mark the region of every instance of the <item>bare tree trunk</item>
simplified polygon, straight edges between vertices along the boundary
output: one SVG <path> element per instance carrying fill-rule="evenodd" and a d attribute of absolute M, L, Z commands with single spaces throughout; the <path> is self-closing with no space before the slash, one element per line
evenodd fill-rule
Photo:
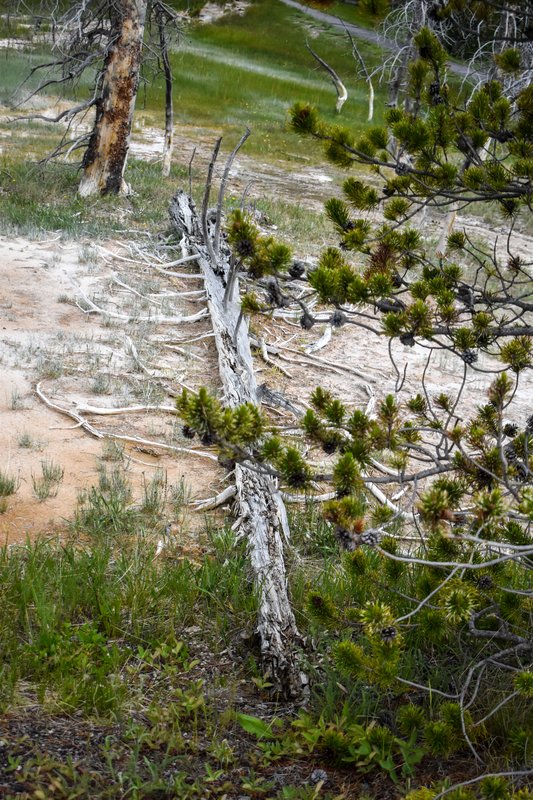
<path fill-rule="evenodd" d="M 96 114 L 93 131 L 82 163 L 83 173 L 78 192 L 81 196 L 129 193 L 129 188 L 123 177 L 126 164 L 139 79 L 147 1 L 143 0 L 114 0 L 113 11 L 113 28 L 110 35 L 110 43 L 105 60 L 101 81 L 101 90 L 96 106 Z"/>
<path fill-rule="evenodd" d="M 162 10 L 160 5 L 156 5 L 155 11 L 158 28 L 161 58 L 165 81 L 165 124 L 164 143 L 162 165 L 162 173 L 163 177 L 168 177 L 170 173 L 173 149 L 173 128 L 174 124 L 173 101 L 172 91 L 173 89 L 173 77 L 169 57 L 167 36 L 165 29 L 165 23 Z"/>
<path fill-rule="evenodd" d="M 300 639 L 288 596 L 283 547 L 283 539 L 289 536 L 285 507 L 274 479 L 244 465 L 236 465 L 235 472 L 240 530 L 247 540 L 255 582 L 259 596 L 258 631 L 260 637 L 263 671 L 276 688 L 286 696 L 295 696 L 301 693 L 305 678 L 300 672 L 297 660 L 297 647 Z M 189 249 L 199 254 L 198 262 L 205 278 L 205 286 L 218 354 L 220 374 L 226 402 L 232 407 L 247 402 L 259 404 L 246 324 L 238 324 L 240 308 L 237 290 L 231 300 L 224 305 L 225 284 L 230 270 L 230 252 L 221 240 L 217 265 L 209 254 L 214 248 L 208 248 L 193 201 L 181 190 L 171 201 L 170 214 L 172 222 L 180 234 L 184 236 Z"/>

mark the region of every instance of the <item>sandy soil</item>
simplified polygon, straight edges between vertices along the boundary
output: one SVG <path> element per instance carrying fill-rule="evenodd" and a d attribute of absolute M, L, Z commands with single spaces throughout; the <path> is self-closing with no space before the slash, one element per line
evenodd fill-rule
<path fill-rule="evenodd" d="M 197 335 L 207 328 L 205 323 L 192 323 L 183 333 L 177 326 L 142 320 L 160 311 L 160 306 L 143 301 L 147 309 L 141 310 L 139 297 L 113 282 L 113 278 L 141 286 L 166 295 L 169 291 L 146 264 L 139 266 L 116 259 L 84 243 L 63 242 L 58 238 L 45 242 L 0 236 L 0 267 L 3 277 L 0 295 L 0 451 L 3 455 L 0 469 L 18 479 L 18 491 L 8 499 L 8 508 L 0 517 L 0 542 L 22 541 L 28 535 L 57 532 L 74 512 L 79 492 L 98 482 L 98 468 L 106 454 L 104 442 L 85 432 L 71 419 L 47 407 L 35 393 L 37 383 L 46 397 L 62 408 L 71 409 L 81 402 L 100 408 L 165 405 L 172 408 L 174 394 L 180 391 L 181 381 L 187 374 L 187 385 L 196 386 L 205 381 L 206 341 L 183 347 L 181 352 L 163 349 L 157 339 Z M 216 462 L 135 442 L 124 443 L 126 470 L 140 500 L 144 482 L 152 479 L 157 469 L 166 473 L 168 485 L 178 485 L 183 475 L 195 495 L 209 495 L 219 488 Z M 146 412 L 113 416 L 86 415 L 100 432 L 162 442 L 173 447 L 191 446 L 182 436 L 180 423 L 172 413 Z M 35 496 L 32 478 L 39 479 L 43 460 L 60 465 L 65 472 L 56 496 L 40 501 Z M 110 313 L 127 315 L 125 320 L 84 312 L 74 302 L 83 295 L 104 298 Z M 198 312 L 198 304 L 188 303 L 185 312 L 177 297 L 154 298 L 157 303 L 165 302 L 165 316 Z M 148 365 L 154 348 L 161 350 L 156 369 Z M 162 525 L 173 521 L 170 516 Z"/>

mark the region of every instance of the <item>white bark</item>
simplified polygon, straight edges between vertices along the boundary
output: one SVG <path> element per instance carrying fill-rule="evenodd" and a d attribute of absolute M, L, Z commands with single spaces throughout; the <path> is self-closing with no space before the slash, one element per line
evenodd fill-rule
<path fill-rule="evenodd" d="M 301 692 L 304 679 L 299 670 L 296 653 L 300 638 L 289 600 L 284 560 L 283 539 L 289 537 L 286 511 L 277 485 L 272 477 L 259 473 L 245 466 L 236 465 L 235 474 L 240 535 L 246 538 L 259 599 L 258 624 L 264 673 L 277 689 L 287 696 L 294 696 Z M 246 323 L 241 322 L 235 335 L 240 308 L 238 300 L 232 299 L 224 305 L 225 284 L 229 270 L 229 251 L 221 240 L 217 263 L 213 263 L 208 246 L 204 239 L 201 224 L 192 200 L 180 190 L 173 199 L 170 210 L 171 220 L 180 233 L 186 237 L 189 249 L 198 253 L 198 261 L 203 275 L 218 354 L 219 368 L 226 403 L 233 407 L 248 402 L 259 405 L 258 391 L 254 375 Z"/>
<path fill-rule="evenodd" d="M 315 52 L 307 42 L 306 44 L 307 48 L 312 55 L 319 64 L 321 66 L 327 71 L 336 90 L 337 95 L 336 112 L 340 113 L 344 104 L 348 98 L 348 93 L 346 88 L 336 71 Z"/>

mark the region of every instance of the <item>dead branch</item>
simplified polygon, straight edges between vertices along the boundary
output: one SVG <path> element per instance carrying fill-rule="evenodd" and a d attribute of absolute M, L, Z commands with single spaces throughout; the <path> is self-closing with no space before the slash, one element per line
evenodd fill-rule
<path fill-rule="evenodd" d="M 336 112 L 340 113 L 344 104 L 348 98 L 348 93 L 344 84 L 335 70 L 312 49 L 308 42 L 306 42 L 306 47 L 317 62 L 329 75 L 337 93 Z"/>

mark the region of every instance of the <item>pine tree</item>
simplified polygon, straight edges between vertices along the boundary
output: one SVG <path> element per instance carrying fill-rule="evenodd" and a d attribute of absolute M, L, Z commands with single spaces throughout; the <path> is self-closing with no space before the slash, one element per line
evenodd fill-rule
<path fill-rule="evenodd" d="M 327 466 L 312 468 L 299 442 L 285 438 L 265 419 L 240 433 L 215 414 L 210 426 L 214 440 L 234 456 L 276 475 L 286 487 L 309 495 L 317 484 L 329 482 L 333 494 L 321 510 L 342 548 L 349 552 L 343 563 L 353 591 L 352 601 L 337 609 L 324 590 L 309 593 L 307 610 L 317 624 L 340 633 L 331 658 L 344 679 L 390 692 L 401 708 L 394 724 L 421 739 L 428 751 L 442 758 L 463 747 L 482 763 L 488 740 L 497 741 L 499 709 L 516 716 L 518 746 L 505 745 L 507 757 L 519 768 L 529 759 L 531 732 L 523 704 L 530 693 L 533 634 L 529 575 L 533 564 L 533 418 L 513 414 L 513 404 L 524 374 L 533 365 L 531 266 L 512 251 L 512 231 L 519 217 L 532 211 L 533 141 L 533 86 L 520 80 L 516 59 L 499 49 L 498 71 L 513 70 L 518 79 L 510 83 L 492 76 L 465 94 L 448 80 L 448 55 L 433 29 L 424 27 L 414 36 L 415 58 L 409 63 L 406 96 L 385 114 L 385 124 L 357 137 L 344 128 L 323 123 L 314 107 L 302 104 L 292 109 L 292 127 L 300 135 L 324 144 L 327 158 L 340 166 L 367 165 L 373 181 L 348 176 L 343 186 L 344 198 L 329 200 L 325 209 L 340 243 L 324 250 L 315 269 L 302 269 L 287 249 L 261 234 L 244 214 L 233 215 L 229 233 L 238 267 L 254 290 L 254 304 L 244 304 L 250 314 L 284 306 L 300 306 L 302 327 L 309 331 L 316 319 L 296 289 L 304 280 L 323 306 L 331 309 L 330 325 L 338 327 L 373 314 L 380 335 L 410 348 L 419 343 L 454 354 L 463 377 L 460 393 L 468 392 L 467 377 L 477 370 L 495 372 L 485 398 L 471 398 L 468 416 L 457 413 L 458 394 L 446 391 L 432 397 L 423 382 L 422 391 L 402 404 L 396 395 L 383 396 L 374 413 L 347 407 L 325 389 L 317 388 L 300 423 L 311 460 Z M 495 204 L 510 232 L 504 261 L 495 248 L 483 247 L 452 225 L 443 252 L 421 235 L 416 215 L 424 208 L 459 210 Z M 443 14 L 463 12 L 463 3 L 442 3 Z M 393 503 L 387 489 L 405 489 L 404 501 Z M 420 696 L 433 697 L 432 719 Z M 186 424 L 198 426 L 198 418 L 185 411 Z M 416 695 L 422 709 L 403 705 Z M 456 648 L 463 660 L 451 658 Z M 379 209 L 384 221 L 374 222 Z"/>

